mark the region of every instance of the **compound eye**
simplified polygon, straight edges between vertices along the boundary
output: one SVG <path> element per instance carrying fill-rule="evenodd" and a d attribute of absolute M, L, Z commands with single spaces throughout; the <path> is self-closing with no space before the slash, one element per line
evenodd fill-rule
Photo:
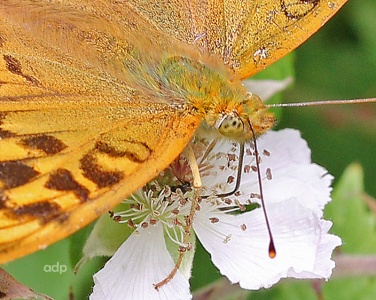
<path fill-rule="evenodd" d="M 218 127 L 219 132 L 224 136 L 231 138 L 235 138 L 240 136 L 243 134 L 244 128 L 244 124 L 240 117 L 236 115 L 226 115 L 221 121 L 221 122 Z"/>

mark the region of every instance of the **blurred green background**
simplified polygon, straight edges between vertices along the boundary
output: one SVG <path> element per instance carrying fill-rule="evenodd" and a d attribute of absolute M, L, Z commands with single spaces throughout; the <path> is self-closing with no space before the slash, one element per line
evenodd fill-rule
<path fill-rule="evenodd" d="M 297 102 L 332 99 L 346 99 L 376 97 L 376 1 L 370 0 L 350 0 L 340 12 L 321 30 L 300 47 L 296 52 L 295 68 L 296 76 L 296 84 L 283 95 L 286 102 Z M 358 161 L 364 166 L 366 190 L 376 196 L 376 104 L 371 104 L 357 105 L 325 106 L 314 108 L 303 108 L 285 109 L 280 127 L 289 127 L 301 129 L 303 136 L 307 139 L 312 150 L 313 160 L 323 165 L 336 177 L 340 175 L 348 164 L 353 161 Z"/>
<path fill-rule="evenodd" d="M 364 169 L 365 191 L 375 198 L 376 194 L 376 104 L 290 108 L 284 109 L 277 128 L 294 128 L 299 129 L 311 148 L 313 161 L 323 166 L 336 177 L 336 198 L 326 211 L 327 218 L 334 220 L 333 232 L 340 234 L 346 244 L 342 249 L 343 253 L 376 254 L 375 216 L 368 209 L 364 201 L 361 169 L 357 167 L 350 170 L 342 185 L 338 185 L 338 180 L 348 165 L 357 161 Z M 300 102 L 331 99 L 347 99 L 367 97 L 376 97 L 376 0 L 350 0 L 348 4 L 322 29 L 297 50 L 294 55 L 287 58 L 294 60 L 295 72 L 295 84 L 282 94 L 282 102 Z M 76 299 L 85 299 L 90 292 L 92 283 L 91 276 L 102 263 L 102 259 L 96 259 L 84 266 L 77 276 L 73 275 L 72 268 L 78 257 L 87 231 L 82 231 L 69 239 L 60 242 L 41 252 L 7 265 L 6 269 L 21 282 L 56 299 L 69 299 L 70 287 L 72 285 Z M 224 295 L 225 299 L 319 299 L 373 299 L 376 292 L 376 281 L 374 277 L 358 276 L 346 279 L 333 279 L 323 287 L 319 283 L 319 289 L 309 281 L 294 282 L 285 281 L 271 289 L 248 293 L 236 292 L 229 295 Z M 209 255 L 199 247 L 195 260 L 195 265 L 191 282 L 193 289 L 198 289 L 220 277 L 217 270 L 211 265 Z M 57 263 L 68 266 L 68 271 L 61 274 L 43 271 L 45 265 L 53 266 Z M 276 71 L 265 71 L 278 74 L 278 65 Z M 351 194 L 350 200 L 344 198 Z"/>

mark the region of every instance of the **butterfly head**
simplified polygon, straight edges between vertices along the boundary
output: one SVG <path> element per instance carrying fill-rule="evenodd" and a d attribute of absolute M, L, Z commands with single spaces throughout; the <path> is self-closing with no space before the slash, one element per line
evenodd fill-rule
<path fill-rule="evenodd" d="M 230 111 L 225 111 L 218 114 L 216 120 L 214 127 L 218 131 L 221 136 L 234 140 L 241 141 L 247 141 L 253 139 L 253 131 L 256 136 L 258 136 L 270 129 L 275 124 L 275 119 L 274 114 L 268 111 L 258 96 L 251 93 L 247 93 L 244 101 L 237 105 Z"/>

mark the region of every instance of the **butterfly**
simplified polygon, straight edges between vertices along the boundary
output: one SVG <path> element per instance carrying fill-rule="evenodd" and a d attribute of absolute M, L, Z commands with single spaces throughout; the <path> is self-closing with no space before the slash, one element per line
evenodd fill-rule
<path fill-rule="evenodd" d="M 4 263 L 41 249 L 73 233 L 112 208 L 167 167 L 183 150 L 200 124 L 204 122 L 218 129 L 220 135 L 236 140 L 249 140 L 254 135 L 258 136 L 273 126 L 275 117 L 267 111 L 259 98 L 244 89 L 241 80 L 263 69 L 301 44 L 324 24 L 346 1 L 295 0 L 263 1 L 145 1 L 11 1 L 0 1 L 0 263 Z"/>

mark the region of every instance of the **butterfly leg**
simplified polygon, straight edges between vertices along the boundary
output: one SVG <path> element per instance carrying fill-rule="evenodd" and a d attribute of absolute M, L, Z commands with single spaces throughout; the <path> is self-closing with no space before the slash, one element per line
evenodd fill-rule
<path fill-rule="evenodd" d="M 175 265 L 173 269 L 164 280 L 163 280 L 153 285 L 157 291 L 161 287 L 166 284 L 172 280 L 179 269 L 183 260 L 184 253 L 191 250 L 191 248 L 189 240 L 193 221 L 196 210 L 198 209 L 200 197 L 200 188 L 202 187 L 202 183 L 197 162 L 195 155 L 191 146 L 189 144 L 184 151 L 184 155 L 187 160 L 191 170 L 193 176 L 194 198 L 193 196 L 190 212 L 188 216 L 186 216 L 185 221 L 183 244 L 187 246 L 179 247 L 179 255 Z"/>

